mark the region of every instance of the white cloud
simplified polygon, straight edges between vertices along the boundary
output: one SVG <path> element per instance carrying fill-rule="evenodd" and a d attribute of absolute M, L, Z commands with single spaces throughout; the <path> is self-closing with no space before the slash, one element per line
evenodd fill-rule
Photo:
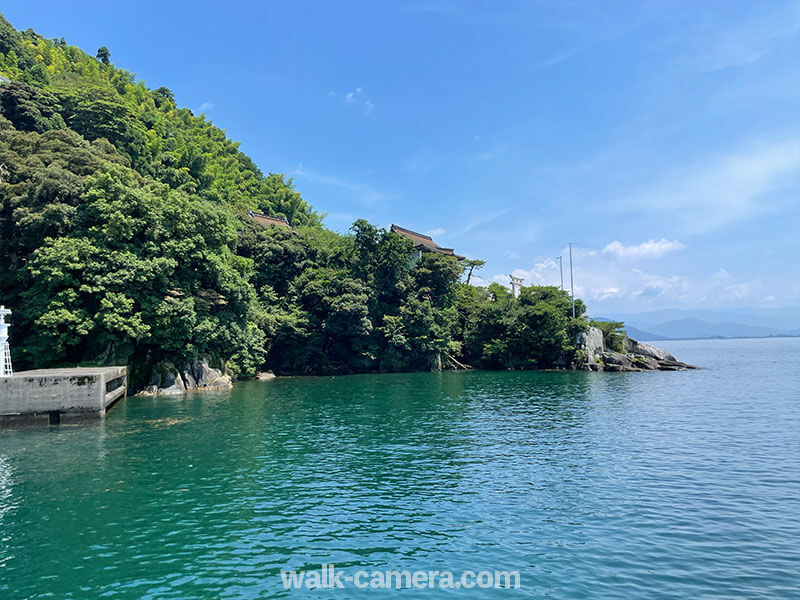
<path fill-rule="evenodd" d="M 646 242 L 636 245 L 626 246 L 616 240 L 606 245 L 602 252 L 604 254 L 611 254 L 622 260 L 631 260 L 659 258 L 670 252 L 685 249 L 684 245 L 677 241 L 671 241 L 664 238 L 657 241 L 652 239 Z"/>
<path fill-rule="evenodd" d="M 447 231 L 443 228 L 440 227 L 432 229 L 426 231 L 426 234 L 430 236 L 441 235 L 445 233 Z"/>
<path fill-rule="evenodd" d="M 725 268 L 721 268 L 721 269 L 712 275 L 710 279 L 717 281 L 724 281 L 729 280 L 731 276 Z"/>
<path fill-rule="evenodd" d="M 201 113 L 209 112 L 214 109 L 215 105 L 215 104 L 207 101 L 200 105 L 199 109 L 198 107 L 198 112 Z"/>
<path fill-rule="evenodd" d="M 375 107 L 373 102 L 368 98 L 365 95 L 362 87 L 358 87 L 345 93 L 340 101 L 343 104 L 353 106 L 358 108 L 363 116 L 366 117 L 372 113 Z M 331 98 L 335 99 L 340 98 L 336 91 L 329 91 L 326 95 Z"/>
<path fill-rule="evenodd" d="M 615 251 L 606 252 L 588 248 L 573 248 L 574 284 L 576 297 L 582 298 L 594 314 L 604 310 L 628 309 L 645 310 L 670 307 L 757 305 L 765 302 L 766 290 L 775 297 L 797 297 L 800 289 L 796 283 L 774 279 L 744 279 L 723 267 L 701 276 L 689 277 L 681 273 L 664 273 L 632 267 L 628 260 L 621 260 Z M 524 285 L 542 285 L 560 287 L 561 275 L 558 261 L 550 257 L 534 263 L 531 267 L 514 269 L 510 274 L 523 279 Z M 475 285 L 486 285 L 494 281 L 510 288 L 508 273 L 498 273 L 475 281 Z M 564 259 L 564 289 L 570 290 L 569 261 Z M 646 243 L 635 246 L 618 246 L 635 249 L 657 247 Z M 623 249 L 623 256 L 642 256 L 642 252 L 625 255 Z M 652 250 L 645 250 L 644 256 L 652 256 Z M 567 256 L 565 248 L 561 255 Z"/>

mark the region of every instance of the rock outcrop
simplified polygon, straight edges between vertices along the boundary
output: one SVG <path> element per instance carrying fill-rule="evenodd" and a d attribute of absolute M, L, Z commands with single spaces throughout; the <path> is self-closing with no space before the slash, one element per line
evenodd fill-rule
<path fill-rule="evenodd" d="M 677 362 L 674 356 L 662 349 L 647 343 L 637 341 L 631 338 L 627 338 L 627 347 L 629 352 L 635 355 L 640 355 L 645 357 L 649 357 L 658 361 L 666 361 Z"/>
<path fill-rule="evenodd" d="M 210 366 L 210 357 L 203 355 L 196 358 L 179 370 L 172 362 L 164 361 L 155 365 L 152 370 L 149 385 L 139 394 L 149 396 L 182 394 L 188 391 L 211 390 L 224 390 L 232 387 L 232 379 L 221 370 Z"/>
<path fill-rule="evenodd" d="M 586 363 L 583 368 L 595 371 L 632 372 L 653 370 L 670 371 L 693 369 L 697 367 L 678 361 L 675 357 L 666 351 L 650 344 L 640 342 L 631 338 L 626 338 L 624 353 L 608 351 L 604 349 L 602 339 L 602 331 L 597 328 L 590 327 L 586 333 L 581 335 L 579 340 L 586 355 Z M 599 344 L 597 339 L 599 333 Z"/>
<path fill-rule="evenodd" d="M 597 363 L 604 352 L 603 331 L 596 327 L 589 327 L 586 332 L 579 334 L 578 343 L 584 349 L 586 356 L 587 363 Z"/>

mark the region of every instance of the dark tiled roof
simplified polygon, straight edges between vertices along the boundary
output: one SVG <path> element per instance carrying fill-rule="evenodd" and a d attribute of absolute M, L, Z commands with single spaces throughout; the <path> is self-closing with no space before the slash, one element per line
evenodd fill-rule
<path fill-rule="evenodd" d="M 448 255 L 453 256 L 459 259 L 465 258 L 454 253 L 454 249 L 442 247 L 435 243 L 430 236 L 421 234 L 396 225 L 392 224 L 390 230 L 395 233 L 411 240 L 415 247 L 423 251 Z"/>
<path fill-rule="evenodd" d="M 276 226 L 288 228 L 291 228 L 288 222 L 284 219 L 263 214 L 252 211 L 248 211 L 247 214 L 257 222 L 265 227 Z"/>

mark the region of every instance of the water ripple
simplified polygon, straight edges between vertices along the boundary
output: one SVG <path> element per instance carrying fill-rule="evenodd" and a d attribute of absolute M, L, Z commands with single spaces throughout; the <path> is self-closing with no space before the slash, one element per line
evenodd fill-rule
<path fill-rule="evenodd" d="M 709 367 L 698 372 L 629 374 L 565 373 L 459 373 L 283 379 L 239 385 L 231 392 L 174 398 L 128 399 L 113 410 L 105 422 L 87 426 L 0 432 L 0 595 L 4 598 L 262 598 L 286 596 L 277 573 L 283 568 L 317 569 L 324 562 L 341 569 L 520 570 L 524 587 L 507 595 L 536 598 L 792 598 L 800 596 L 797 574 L 800 563 L 800 425 L 797 375 L 782 368 L 800 359 L 796 340 L 754 340 L 746 342 L 685 342 L 669 348 L 684 359 Z M 452 597 L 450 592 L 405 590 L 405 597 Z M 469 597 L 499 597 L 505 592 L 473 590 Z M 351 588 L 336 597 L 358 597 L 367 593 Z M 295 597 L 332 597 L 300 590 Z"/>

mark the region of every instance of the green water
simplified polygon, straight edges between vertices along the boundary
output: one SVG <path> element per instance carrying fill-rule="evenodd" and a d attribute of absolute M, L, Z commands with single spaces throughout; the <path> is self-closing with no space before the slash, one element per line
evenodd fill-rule
<path fill-rule="evenodd" d="M 696 372 L 627 374 L 483 372 L 284 379 L 240 384 L 232 392 L 157 399 L 131 398 L 115 407 L 104 422 L 82 427 L 65 426 L 0 432 L 0 598 L 344 598 L 400 594 L 405 598 L 800 598 L 800 377 L 800 339 L 664 343 L 681 359 L 708 367 Z M 317 569 L 325 562 L 342 569 L 520 570 L 522 588 L 514 590 L 284 591 L 279 575 L 280 569 Z"/>

